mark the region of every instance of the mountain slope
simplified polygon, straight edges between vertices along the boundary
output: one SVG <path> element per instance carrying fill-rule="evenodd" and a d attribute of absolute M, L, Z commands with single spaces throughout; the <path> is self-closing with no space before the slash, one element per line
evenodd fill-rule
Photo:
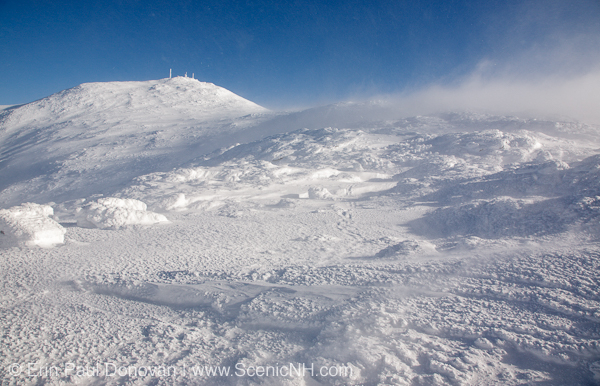
<path fill-rule="evenodd" d="M 97 193 L 107 193 L 138 175 L 158 170 L 167 170 L 199 155 L 231 143 L 231 134 L 260 121 L 269 111 L 214 84 L 200 82 L 190 78 L 179 77 L 154 81 L 93 83 L 84 84 L 25 105 L 10 107 L 0 112 L 0 206 L 20 203 L 25 197 L 31 201 L 62 200 Z"/>

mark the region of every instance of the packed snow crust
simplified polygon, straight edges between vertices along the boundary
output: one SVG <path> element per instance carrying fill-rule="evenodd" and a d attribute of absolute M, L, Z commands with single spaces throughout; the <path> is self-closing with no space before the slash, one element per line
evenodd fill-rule
<path fill-rule="evenodd" d="M 54 214 L 52 207 L 45 205 L 40 205 L 32 203 L 26 203 L 22 205 L 0 210 L 0 248 L 18 246 L 33 247 L 37 246 L 42 247 L 51 247 L 64 242 L 65 229 L 58 223 L 50 217 Z"/>
<path fill-rule="evenodd" d="M 24 243 L 1 249 L 0 374 L 7 384 L 308 385 L 591 385 L 600 383 L 600 128 L 592 125 L 463 113 L 407 118 L 396 118 L 388 105 L 342 104 L 271 117 L 249 118 L 230 140 L 199 149 L 188 148 L 178 164 L 163 168 L 150 161 L 129 178 L 115 179 L 97 168 L 99 176 L 115 183 L 109 196 L 97 188 L 76 186 L 65 196 L 60 180 L 89 182 L 84 172 L 103 162 L 101 154 L 91 154 L 65 169 L 82 174 L 54 174 L 56 184 L 42 189 L 37 178 L 8 185 L 7 194 L 29 191 L 42 202 L 53 201 L 54 216 L 64 225 L 64 244 L 57 248 L 27 248 Z M 49 220 L 53 208 L 30 203 L 0 213 L 33 213 L 38 208 L 40 217 Z M 2 141 L 8 165 L 20 157 L 19 148 Z M 74 145 L 67 139 L 46 145 L 72 151 Z M 192 136 L 196 129 L 177 125 L 179 137 Z M 310 369 L 299 373 L 280 372 L 300 364 Z M 100 144 L 108 138 L 98 131 L 91 138 Z M 158 81 L 170 90 L 170 82 L 193 82 L 182 79 Z M 166 142 L 156 147 L 168 153 L 174 149 Z M 130 142 L 144 141 L 142 133 L 130 136 Z M 222 120 L 232 123 L 235 114 L 223 113 Z"/>

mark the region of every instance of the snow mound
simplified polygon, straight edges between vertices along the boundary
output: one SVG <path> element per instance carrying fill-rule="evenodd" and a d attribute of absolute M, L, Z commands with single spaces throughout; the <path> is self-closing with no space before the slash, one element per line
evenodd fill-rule
<path fill-rule="evenodd" d="M 124 199 L 109 197 L 111 198 L 102 198 L 89 203 L 78 209 L 76 217 L 78 226 L 87 228 L 116 229 L 129 225 L 150 225 L 158 223 L 168 222 L 167 218 L 163 215 L 148 211 L 145 203 L 134 199 Z"/>
<path fill-rule="evenodd" d="M 374 257 L 380 258 L 399 257 L 406 256 L 419 253 L 434 253 L 436 250 L 434 245 L 426 241 L 406 240 L 401 242 L 387 247 L 379 251 Z"/>
<path fill-rule="evenodd" d="M 315 199 L 326 200 L 333 199 L 333 195 L 325 188 L 321 187 L 310 187 L 308 191 L 308 197 L 311 199 Z"/>
<path fill-rule="evenodd" d="M 24 203 L 24 204 L 6 209 L 0 210 L 0 247 L 7 247 L 20 246 L 33 247 L 37 246 L 44 247 L 50 247 L 55 245 L 64 243 L 64 239 L 65 229 L 58 223 L 49 217 L 54 214 L 51 206 L 32 203 Z"/>
<path fill-rule="evenodd" d="M 490 239 L 504 237 L 537 235 L 558 233 L 564 231 L 572 216 L 565 209 L 564 200 L 537 200 L 529 199 L 525 200 L 508 197 L 500 197 L 490 200 L 480 200 L 460 206 L 438 209 L 420 220 L 415 221 L 416 229 L 424 226 L 429 235 L 446 237 L 456 235 L 470 235 Z"/>

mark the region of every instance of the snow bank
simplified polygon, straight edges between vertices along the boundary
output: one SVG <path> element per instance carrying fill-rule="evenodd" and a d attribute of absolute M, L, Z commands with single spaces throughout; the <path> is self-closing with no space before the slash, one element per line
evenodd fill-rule
<path fill-rule="evenodd" d="M 150 225 L 163 222 L 168 222 L 167 218 L 163 215 L 148 211 L 146 204 L 140 201 L 132 199 L 102 198 L 78 208 L 76 216 L 78 226 L 90 228 L 111 229 L 118 229 L 124 226 L 131 225 Z"/>
<path fill-rule="evenodd" d="M 49 217 L 54 213 L 51 206 L 32 203 L 25 203 L 19 206 L 12 207 L 9 209 L 0 210 L 0 247 L 26 246 L 31 247 L 37 246 L 44 247 L 50 247 L 64 242 L 65 229 L 58 223 Z"/>
<path fill-rule="evenodd" d="M 333 195 L 325 188 L 321 187 L 310 187 L 308 191 L 308 197 L 311 199 L 317 199 L 326 200 L 333 199 Z"/>

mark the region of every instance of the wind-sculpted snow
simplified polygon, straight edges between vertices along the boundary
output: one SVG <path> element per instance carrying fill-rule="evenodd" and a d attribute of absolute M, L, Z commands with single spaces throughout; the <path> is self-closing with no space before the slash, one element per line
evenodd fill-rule
<path fill-rule="evenodd" d="M 93 227 L 103 229 L 118 229 L 121 227 L 131 225 L 149 225 L 168 222 L 167 218 L 163 215 L 147 211 L 147 207 L 145 203 L 132 199 L 106 198 L 103 198 L 87 203 L 76 210 L 77 225 L 84 227 Z"/>
<path fill-rule="evenodd" d="M 462 385 L 597 384 L 600 380 L 600 249 L 600 157 L 596 126 L 463 114 L 398 119 L 389 109 L 377 119 L 366 113 L 385 110 L 378 104 L 374 110 L 365 105 L 340 127 L 318 126 L 328 109 L 279 116 L 261 126 L 282 133 L 239 144 L 230 143 L 211 153 L 187 153 L 187 160 L 174 168 L 147 170 L 115 188 L 111 196 L 86 195 L 87 190 L 74 190 L 81 195 L 51 204 L 65 231 L 64 244 L 57 248 L 3 248 L 1 260 L 0 325 L 0 373 L 8 384 L 43 383 L 250 385 Z M 341 121 L 350 105 L 337 105 L 327 123 Z M 100 372 L 66 372 L 67 365 L 102 367 Z M 287 122 L 312 123 L 289 132 L 276 125 Z M 313 369 L 290 374 L 290 365 Z"/>
<path fill-rule="evenodd" d="M 208 200 L 212 202 L 235 199 L 242 197 L 266 198 L 276 193 L 283 198 L 316 198 L 315 192 L 326 190 L 326 197 L 339 199 L 364 197 L 375 194 L 402 194 L 404 199 L 430 200 L 446 204 L 504 196 L 537 200 L 537 196 L 555 197 L 578 192 L 585 188 L 568 181 L 586 179 L 585 189 L 591 189 L 595 166 L 589 164 L 593 158 L 587 159 L 580 164 L 580 160 L 591 151 L 548 135 L 521 130 L 517 133 L 506 133 L 496 130 L 435 135 L 382 129 L 367 130 L 344 130 L 328 128 L 315 130 L 303 130 L 274 136 L 248 144 L 238 145 L 207 157 L 195 166 L 138 177 L 132 187 L 124 191 L 125 196 L 137 197 L 163 210 L 184 209 Z M 575 169 L 571 170 L 566 160 L 575 162 Z"/>
<path fill-rule="evenodd" d="M 51 217 L 54 213 L 52 207 L 45 205 L 40 205 L 32 203 L 26 203 L 12 208 L 0 210 L 0 248 L 19 246 L 33 246 L 50 247 L 64 242 L 65 229 Z"/>

